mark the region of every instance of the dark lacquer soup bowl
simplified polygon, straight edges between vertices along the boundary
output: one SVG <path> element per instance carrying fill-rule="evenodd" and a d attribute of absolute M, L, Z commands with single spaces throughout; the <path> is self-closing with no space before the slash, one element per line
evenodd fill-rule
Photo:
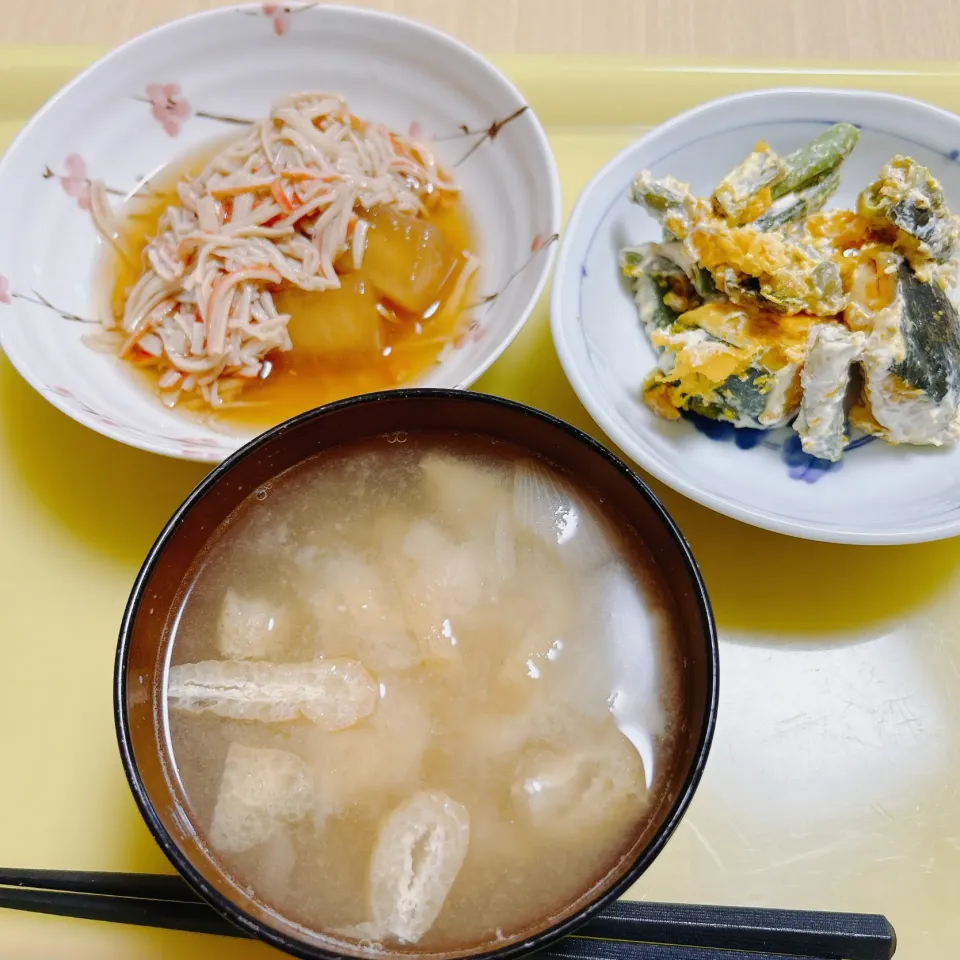
<path fill-rule="evenodd" d="M 438 957 L 513 957 L 535 951 L 572 932 L 622 894 L 640 877 L 662 850 L 689 805 L 706 763 L 716 718 L 718 693 L 718 655 L 715 628 L 704 584 L 686 542 L 664 507 L 636 474 L 601 445 L 572 426 L 526 406 L 477 393 L 413 388 L 363 396 L 316 409 L 265 432 L 222 463 L 194 490 L 165 527 L 139 573 L 123 618 L 116 663 L 115 714 L 120 750 L 131 789 L 147 825 L 175 867 L 214 910 L 246 933 L 294 955 L 307 958 L 366 957 L 385 953 Z M 378 938 L 327 933 L 302 915 L 285 915 L 282 907 L 236 873 L 209 841 L 202 804 L 195 808 L 177 765 L 168 704 L 171 654 L 185 597 L 215 546 L 240 509 L 305 463 L 323 463 L 330 452 L 362 443 L 420 441 L 492 444 L 549 466 L 591 496 L 617 534 L 642 544 L 671 624 L 667 641 L 677 677 L 672 699 L 676 719 L 657 767 L 656 790 L 614 859 L 559 910 L 480 943 L 381 943 Z M 338 871 L 326 863 L 310 876 L 310 883 L 336 883 Z M 222 759 L 200 768 L 215 783 L 224 775 Z M 321 498 L 315 507 L 321 517 L 325 506 Z"/>

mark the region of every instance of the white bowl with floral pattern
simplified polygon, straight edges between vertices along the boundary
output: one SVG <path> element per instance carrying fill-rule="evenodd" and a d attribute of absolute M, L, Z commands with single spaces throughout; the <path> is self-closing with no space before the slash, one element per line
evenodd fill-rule
<path fill-rule="evenodd" d="M 304 89 L 324 89 L 344 94 L 357 115 L 436 141 L 437 155 L 453 168 L 476 232 L 482 260 L 477 301 L 468 330 L 417 385 L 466 388 L 490 366 L 516 336 L 542 292 L 552 259 L 561 217 L 559 177 L 542 126 L 514 86 L 488 62 L 462 44 L 430 28 L 381 13 L 314 4 L 262 4 L 219 9 L 167 24 L 123 45 L 76 78 L 39 111 L 0 161 L 0 270 L 0 346 L 29 383 L 69 416 L 104 435 L 140 448 L 179 458 L 219 462 L 250 437 L 166 409 L 116 358 L 94 351 L 83 342 L 104 303 L 95 278 L 103 250 L 89 212 L 91 179 L 104 180 L 118 204 L 153 173 L 250 120 L 265 116 L 274 99 Z"/>

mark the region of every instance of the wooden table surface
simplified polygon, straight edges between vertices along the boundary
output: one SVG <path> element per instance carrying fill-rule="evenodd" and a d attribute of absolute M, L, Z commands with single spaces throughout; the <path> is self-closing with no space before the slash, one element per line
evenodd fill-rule
<path fill-rule="evenodd" d="M 628 54 L 648 56 L 892 60 L 954 59 L 960 55 L 960 4 L 955 0 L 914 0 L 906 6 L 902 0 L 364 0 L 359 4 L 405 15 L 433 24 L 486 52 Z M 2 0 L 0 12 L 0 42 L 19 43 L 113 45 L 166 20 L 226 3 L 221 0 Z"/>

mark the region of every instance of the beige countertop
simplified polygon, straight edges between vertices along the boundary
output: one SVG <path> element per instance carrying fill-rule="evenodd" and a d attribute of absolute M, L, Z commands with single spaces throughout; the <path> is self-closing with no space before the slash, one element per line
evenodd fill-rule
<path fill-rule="evenodd" d="M 902 0 L 365 0 L 361 5 L 405 15 L 433 24 L 485 52 L 631 54 L 643 56 L 889 60 L 951 60 L 960 55 L 960 5 L 954 0 L 913 0 L 906 15 Z M 17 43 L 113 45 L 166 20 L 225 4 L 220 0 L 3 0 L 0 16 L 0 42 Z"/>

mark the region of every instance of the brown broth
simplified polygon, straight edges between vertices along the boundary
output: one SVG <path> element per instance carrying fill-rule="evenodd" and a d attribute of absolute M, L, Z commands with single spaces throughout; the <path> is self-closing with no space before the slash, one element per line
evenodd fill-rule
<path fill-rule="evenodd" d="M 301 758 L 313 775 L 313 811 L 247 851 L 215 854 L 223 869 L 271 909 L 311 929 L 331 934 L 369 921 L 370 859 L 384 818 L 418 790 L 441 790 L 470 812 L 470 841 L 465 861 L 434 924 L 411 951 L 451 951 L 509 938 L 566 909 L 613 871 L 662 802 L 676 759 L 673 745 L 682 702 L 680 671 L 674 651 L 675 618 L 655 566 L 637 535 L 607 515 L 589 491 L 563 480 L 580 513 L 579 532 L 563 545 L 546 542 L 519 518 L 515 497 L 524 455 L 506 443 L 415 435 L 400 443 L 384 438 L 322 454 L 284 475 L 242 505 L 220 532 L 185 595 L 172 640 L 172 665 L 224 658 L 220 614 L 228 591 L 267 603 L 281 629 L 261 655 L 273 662 L 302 663 L 318 656 L 356 658 L 370 670 L 381 694 L 374 712 L 348 729 L 326 733 L 304 718 L 274 724 L 170 708 L 168 720 L 175 768 L 196 830 L 208 839 L 230 745 L 285 751 Z M 427 523 L 444 538 L 444 562 L 433 568 L 442 579 L 463 562 L 479 574 L 469 605 L 446 578 L 443 609 L 454 644 L 428 656 L 421 636 L 413 662 L 403 662 L 408 637 L 417 633 L 404 602 L 424 560 L 411 561 L 411 531 Z M 583 755 L 602 772 L 589 789 L 576 780 L 572 807 L 525 807 L 529 771 L 545 753 L 562 761 Z"/>
<path fill-rule="evenodd" d="M 271 366 L 269 376 L 245 384 L 238 402 L 214 411 L 194 397 L 182 399 L 175 410 L 244 430 L 261 430 L 317 406 L 351 396 L 412 383 L 426 374 L 436 363 L 438 355 L 463 332 L 477 277 L 474 273 L 456 309 L 443 303 L 427 319 L 389 306 L 400 322 L 381 321 L 380 334 L 382 349 L 377 355 L 327 358 L 293 345 L 291 352 L 275 352 L 269 359 Z M 127 293 L 140 277 L 144 248 L 157 234 L 158 224 L 169 205 L 177 203 L 176 184 L 183 179 L 197 176 L 208 162 L 228 141 L 219 141 L 166 168 L 150 179 L 150 194 L 140 194 L 129 208 L 128 228 L 119 241 L 124 257 L 108 248 L 105 269 L 109 291 L 109 308 L 115 318 L 122 318 Z M 478 250 L 472 223 L 462 199 L 429 209 L 425 219 L 438 228 L 462 265 L 467 255 Z M 158 372 L 149 364 L 129 364 L 152 393 L 157 393 Z M 283 287 L 274 294 L 278 309 L 285 312 Z M 443 296 L 448 295 L 455 282 L 455 274 L 444 287 Z M 323 292 L 312 295 L 322 307 Z"/>

